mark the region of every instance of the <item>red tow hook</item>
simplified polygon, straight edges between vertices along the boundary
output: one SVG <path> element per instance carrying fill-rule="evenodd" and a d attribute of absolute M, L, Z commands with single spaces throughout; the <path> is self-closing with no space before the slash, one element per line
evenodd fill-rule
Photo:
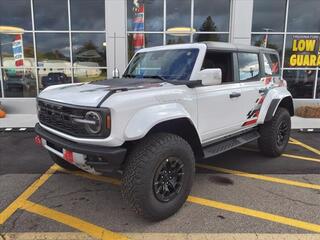
<path fill-rule="evenodd" d="M 42 141 L 40 136 L 38 135 L 36 136 L 35 136 L 34 140 L 35 144 L 40 145 L 42 145 Z"/>

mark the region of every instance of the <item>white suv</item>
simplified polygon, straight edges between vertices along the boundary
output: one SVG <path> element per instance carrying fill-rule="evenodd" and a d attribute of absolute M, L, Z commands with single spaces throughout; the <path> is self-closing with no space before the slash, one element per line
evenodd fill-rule
<path fill-rule="evenodd" d="M 138 51 L 130 62 L 122 78 L 85 83 L 69 84 L 52 86 L 42 91 L 38 98 L 38 112 L 39 122 L 35 127 L 37 134 L 36 141 L 48 150 L 54 162 L 64 168 L 71 170 L 79 168 L 94 174 L 100 174 L 116 171 L 123 173 L 122 193 L 136 211 L 148 219 L 159 220 L 166 218 L 173 214 L 182 206 L 191 190 L 195 169 L 195 162 L 203 158 L 208 158 L 257 139 L 262 153 L 274 157 L 278 156 L 285 150 L 290 134 L 290 117 L 294 113 L 292 98 L 286 87 L 286 82 L 280 78 L 279 57 L 276 51 L 264 48 L 233 45 L 228 43 L 206 42 L 149 48 Z"/>

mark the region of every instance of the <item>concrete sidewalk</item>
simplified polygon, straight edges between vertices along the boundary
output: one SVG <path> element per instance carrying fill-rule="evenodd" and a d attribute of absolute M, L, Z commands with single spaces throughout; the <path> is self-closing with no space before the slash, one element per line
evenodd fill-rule
<path fill-rule="evenodd" d="M 20 128 L 22 127 L 27 128 L 33 128 L 38 120 L 36 114 L 6 114 L 8 115 L 4 118 L 0 119 L 0 128 Z M 320 129 L 320 119 L 318 118 L 303 118 L 295 116 L 293 117 L 292 118 L 292 129 Z"/>

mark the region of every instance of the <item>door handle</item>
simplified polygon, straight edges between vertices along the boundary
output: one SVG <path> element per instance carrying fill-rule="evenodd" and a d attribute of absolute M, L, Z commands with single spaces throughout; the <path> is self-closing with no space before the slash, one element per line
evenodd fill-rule
<path fill-rule="evenodd" d="M 229 93 L 229 97 L 232 98 L 236 98 L 241 96 L 241 93 L 239 92 L 232 92 L 230 95 Z"/>

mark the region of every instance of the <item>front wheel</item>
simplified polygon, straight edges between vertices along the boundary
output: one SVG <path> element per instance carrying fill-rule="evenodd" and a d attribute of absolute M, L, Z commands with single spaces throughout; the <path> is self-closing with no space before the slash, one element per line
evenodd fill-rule
<path fill-rule="evenodd" d="M 122 193 L 124 197 L 138 214 L 150 220 L 157 221 L 167 218 L 175 213 L 185 202 L 190 192 L 193 180 L 195 169 L 195 163 L 194 154 L 189 144 L 183 139 L 176 135 L 164 133 L 157 133 L 148 136 L 136 145 L 129 154 L 123 176 Z"/>
<path fill-rule="evenodd" d="M 261 152 L 266 156 L 275 157 L 280 156 L 284 151 L 288 143 L 290 135 L 291 125 L 291 120 L 290 115 L 287 109 L 279 107 L 276 112 L 273 118 L 269 121 L 260 126 L 260 132 L 261 136 L 258 140 L 258 144 Z"/>

